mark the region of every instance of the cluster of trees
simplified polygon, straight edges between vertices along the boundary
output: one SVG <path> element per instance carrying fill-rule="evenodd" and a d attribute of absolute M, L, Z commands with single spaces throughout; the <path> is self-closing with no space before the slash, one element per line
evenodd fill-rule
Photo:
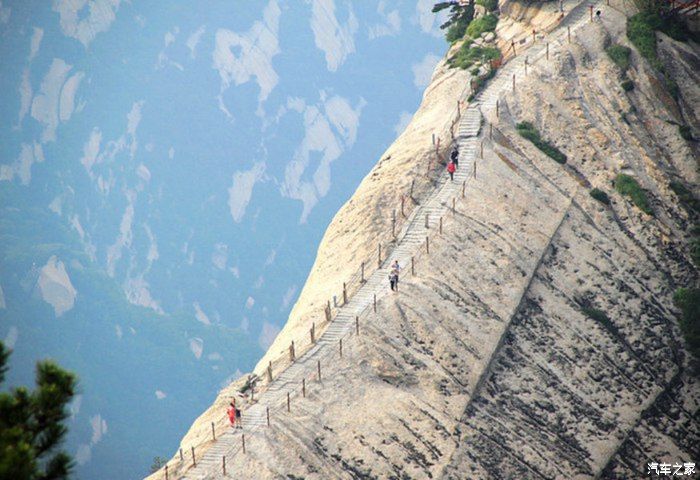
<path fill-rule="evenodd" d="M 447 29 L 446 40 L 451 43 L 462 38 L 469 24 L 472 20 L 474 16 L 474 1 L 467 2 L 453 1 L 443 1 L 435 4 L 432 10 L 433 14 L 449 8 L 448 20 L 439 27 L 442 29 Z"/>
<path fill-rule="evenodd" d="M 6 392 L 0 392 L 0 478 L 18 480 L 56 480 L 69 478 L 73 465 L 71 457 L 59 448 L 67 431 L 65 424 L 68 414 L 67 406 L 75 394 L 77 386 L 77 378 L 74 374 L 63 369 L 51 360 L 37 362 L 36 371 L 36 388 L 32 391 L 25 387 L 18 387 Z M 8 367 L 8 362 L 11 351 L 0 341 L 0 386 L 4 382 Z"/>

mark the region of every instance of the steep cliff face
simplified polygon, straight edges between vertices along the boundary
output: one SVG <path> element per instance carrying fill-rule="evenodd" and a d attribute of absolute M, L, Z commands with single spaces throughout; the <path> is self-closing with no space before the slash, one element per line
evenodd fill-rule
<path fill-rule="evenodd" d="M 423 101 L 407 128 L 390 148 L 386 151 L 372 171 L 362 182 L 353 196 L 338 212 L 329 226 L 319 247 L 315 263 L 285 326 L 256 367 L 255 372 L 262 376 L 269 362 L 287 354 L 287 350 L 291 341 L 306 337 L 313 322 L 320 323 L 324 320 L 324 309 L 328 301 L 342 292 L 342 284 L 360 271 L 362 262 L 366 263 L 367 273 L 376 265 L 378 241 L 385 240 L 391 228 L 392 210 L 399 208 L 401 195 L 407 195 L 413 182 L 413 198 L 420 201 L 433 186 L 426 176 L 426 168 L 434 154 L 433 138 L 440 138 L 445 141 L 452 120 L 456 114 L 457 104 L 468 82 L 467 72 L 449 68 L 443 60 L 435 69 L 431 83 L 424 93 Z M 407 198 L 405 205 L 406 212 L 413 207 L 414 200 Z"/>
<path fill-rule="evenodd" d="M 679 43 L 661 34 L 660 54 L 680 87 L 676 101 L 662 85 L 656 72 L 633 49 L 628 76 L 635 83 L 632 91 L 622 89 L 619 69 L 604 52 L 613 43 L 628 45 L 624 30 L 626 6 L 613 2 L 618 9 L 605 7 L 601 22 L 588 23 L 545 60 L 517 74 L 516 90 L 505 89 L 499 100 L 499 113 L 483 111 L 489 125 L 482 127 L 484 152 L 464 197 L 444 220 L 443 231 L 417 261 L 414 275 L 404 272 L 399 293 L 387 295 L 362 319 L 359 335 L 354 335 L 324 368 L 323 378 L 307 378 L 306 398 L 294 398 L 290 414 L 282 404 L 271 412 L 271 426 L 246 433 L 247 451 L 227 457 L 228 471 L 246 478 L 635 478 L 645 475 L 648 461 L 696 461 L 700 456 L 700 387 L 678 326 L 672 295 L 677 287 L 697 284 L 699 275 L 689 256 L 689 229 L 696 219 L 669 186 L 673 180 L 698 194 L 698 145 L 681 138 L 678 125 L 688 125 L 698 133 L 700 55 L 697 45 Z M 260 365 L 260 374 L 269 359 L 281 354 L 295 334 L 303 334 L 334 288 L 376 248 L 376 235 L 388 227 L 387 211 L 413 178 L 421 178 L 432 147 L 430 133 L 446 121 L 443 113 L 455 103 L 464 74 L 440 66 L 412 125 L 393 145 L 334 220 L 322 242 L 314 269 L 283 333 Z M 645 213 L 614 190 L 613 183 L 620 172 L 635 178 L 648 195 L 651 214 Z M 518 133 L 516 123 L 527 121 L 568 157 L 564 165 L 555 162 Z M 532 31 L 530 20 L 542 14 L 521 12 L 504 23 L 510 33 Z M 240 384 L 223 391 L 214 407 L 198 421 L 199 425 L 220 417 L 227 398 Z M 595 187 L 609 194 L 609 206 L 596 200 L 588 193 Z M 420 182 L 420 193 L 428 192 L 429 182 Z M 193 432 L 182 444 L 196 439 Z"/>

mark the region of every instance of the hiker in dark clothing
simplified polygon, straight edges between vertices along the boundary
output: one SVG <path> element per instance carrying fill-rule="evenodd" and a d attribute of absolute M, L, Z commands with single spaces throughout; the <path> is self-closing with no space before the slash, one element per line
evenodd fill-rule
<path fill-rule="evenodd" d="M 457 168 L 459 163 L 459 152 L 457 148 L 456 147 L 452 150 L 451 155 L 451 161 L 455 164 L 455 168 Z"/>
<path fill-rule="evenodd" d="M 398 291 L 398 287 L 399 279 L 400 267 L 397 259 L 392 266 L 391 274 L 389 275 L 390 285 L 392 291 Z"/>

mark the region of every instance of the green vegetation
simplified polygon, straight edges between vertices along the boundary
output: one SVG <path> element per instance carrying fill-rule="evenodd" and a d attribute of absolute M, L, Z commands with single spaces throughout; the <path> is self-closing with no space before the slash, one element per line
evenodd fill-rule
<path fill-rule="evenodd" d="M 682 138 L 688 141 L 692 141 L 693 139 L 692 132 L 689 126 L 687 125 L 679 125 L 679 133 Z"/>
<path fill-rule="evenodd" d="M 488 11 L 493 11 L 497 9 L 498 7 L 498 0 L 476 0 L 476 4 L 481 6 L 483 7 Z"/>
<path fill-rule="evenodd" d="M 619 336 L 619 332 L 616 326 L 612 322 L 605 312 L 602 311 L 591 306 L 586 302 L 586 304 L 582 306 L 582 311 L 586 316 L 595 321 L 599 323 L 608 331 L 615 336 Z"/>
<path fill-rule="evenodd" d="M 469 69 L 475 66 L 470 73 L 477 77 L 481 65 L 489 64 L 491 60 L 499 59 L 501 55 L 500 50 L 494 47 L 472 46 L 474 40 L 478 39 L 483 33 L 495 30 L 498 20 L 498 15 L 490 13 L 474 20 L 474 7 L 473 3 L 462 5 L 455 1 L 438 2 L 433 8 L 433 13 L 449 8 L 450 12 L 449 20 L 440 27 L 448 29 L 446 36 L 448 42 L 452 43 L 464 39 L 463 43 L 455 54 L 448 60 L 449 66 L 465 69 Z M 497 0 L 480 0 L 482 5 L 489 11 L 497 10 Z"/>
<path fill-rule="evenodd" d="M 645 191 L 633 177 L 625 174 L 619 174 L 616 178 L 615 183 L 615 187 L 618 192 L 619 193 L 630 198 L 635 205 L 641 210 L 650 215 L 654 215 L 650 205 Z"/>
<path fill-rule="evenodd" d="M 162 468 L 167 464 L 167 459 L 159 456 L 155 456 L 153 460 L 152 464 L 150 468 L 150 472 L 151 474 L 156 472 Z"/>
<path fill-rule="evenodd" d="M 468 26 L 466 32 L 471 38 L 475 39 L 481 36 L 483 33 L 493 31 L 498 23 L 498 17 L 492 14 L 488 14 L 484 16 L 473 20 L 472 20 Z"/>
<path fill-rule="evenodd" d="M 492 68 L 488 72 L 485 76 L 477 77 L 474 81 L 474 87 L 471 94 L 468 98 L 468 101 L 471 101 L 481 89 L 485 86 L 489 79 L 493 78 L 495 76 L 496 70 Z"/>
<path fill-rule="evenodd" d="M 669 187 L 679 198 L 681 204 L 686 211 L 691 215 L 696 214 L 700 214 L 700 202 L 686 186 L 677 181 L 672 181 L 669 185 Z"/>
<path fill-rule="evenodd" d="M 462 17 L 455 21 L 448 29 L 446 35 L 446 39 L 449 43 L 453 43 L 463 38 L 465 34 L 467 28 L 470 22 L 470 18 Z"/>
<path fill-rule="evenodd" d="M 624 91 L 630 91 L 634 89 L 634 85 L 633 81 L 627 78 L 621 82 L 621 86 Z"/>
<path fill-rule="evenodd" d="M 492 47 L 471 47 L 471 43 L 469 41 L 465 41 L 464 43 L 453 57 L 449 61 L 452 66 L 466 69 L 471 67 L 476 64 L 482 64 L 490 62 L 491 60 L 500 59 L 501 54 L 499 49 Z"/>
<path fill-rule="evenodd" d="M 622 73 L 626 72 L 630 65 L 630 61 L 631 49 L 627 47 L 618 44 L 614 44 L 607 48 L 606 47 L 606 52 L 610 58 L 620 69 Z"/>
<path fill-rule="evenodd" d="M 535 128 L 533 124 L 529 122 L 521 122 L 516 125 L 516 129 L 521 136 L 531 141 L 535 146 L 552 159 L 561 164 L 565 164 L 567 160 L 567 156 L 556 147 L 547 141 L 541 138 L 540 134 Z"/>
<path fill-rule="evenodd" d="M 432 12 L 436 13 L 449 8 L 448 20 L 440 26 L 441 29 L 447 29 L 446 38 L 448 42 L 453 43 L 463 38 L 467 28 L 474 17 L 474 7 L 472 3 L 463 5 L 456 1 L 445 1 L 436 3 L 433 7 Z"/>
<path fill-rule="evenodd" d="M 700 359 L 700 289 L 696 288 L 680 288 L 674 293 L 673 300 L 676 306 L 681 310 L 681 314 L 679 323 L 691 353 Z"/>
<path fill-rule="evenodd" d="M 66 408 L 76 392 L 77 380 L 75 375 L 62 369 L 52 361 L 42 361 L 37 363 L 36 372 L 37 390 L 31 391 L 25 387 L 17 387 L 8 392 L 0 393 L 0 478 L 21 480 L 60 479 L 67 479 L 74 464 L 69 455 L 62 451 L 54 451 L 62 442 L 67 430 L 64 423 L 68 416 Z M 0 384 L 4 381 L 10 351 L 0 341 Z"/>
<path fill-rule="evenodd" d="M 589 193 L 591 197 L 592 197 L 596 200 L 606 205 L 610 205 L 610 200 L 608 194 L 603 191 L 597 188 L 593 188 Z"/>
<path fill-rule="evenodd" d="M 656 13 L 648 12 L 641 12 L 628 18 L 627 23 L 627 36 L 642 56 L 646 58 L 655 68 L 661 68 L 661 63 L 657 57 L 656 34 L 656 30 L 658 30 L 661 24 L 660 18 Z"/>
<path fill-rule="evenodd" d="M 658 58 L 656 31 L 661 31 L 675 39 L 683 41 L 687 40 L 691 35 L 685 26 L 677 18 L 662 18 L 656 11 L 648 10 L 634 15 L 627 20 L 627 36 L 642 56 L 646 58 L 655 69 L 663 75 L 665 86 L 672 97 L 677 100 L 680 92 L 678 85 L 671 75 L 664 67 L 662 61 Z"/>

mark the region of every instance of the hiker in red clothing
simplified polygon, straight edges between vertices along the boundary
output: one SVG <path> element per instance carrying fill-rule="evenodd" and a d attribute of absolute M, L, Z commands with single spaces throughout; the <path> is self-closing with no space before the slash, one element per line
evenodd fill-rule
<path fill-rule="evenodd" d="M 231 427 L 235 427 L 236 416 L 235 399 L 230 402 L 229 408 L 228 406 L 227 410 L 227 413 Z"/>
<path fill-rule="evenodd" d="M 450 161 L 447 166 L 447 170 L 450 176 L 451 181 L 455 180 L 454 179 L 454 173 L 456 169 L 454 162 Z"/>

